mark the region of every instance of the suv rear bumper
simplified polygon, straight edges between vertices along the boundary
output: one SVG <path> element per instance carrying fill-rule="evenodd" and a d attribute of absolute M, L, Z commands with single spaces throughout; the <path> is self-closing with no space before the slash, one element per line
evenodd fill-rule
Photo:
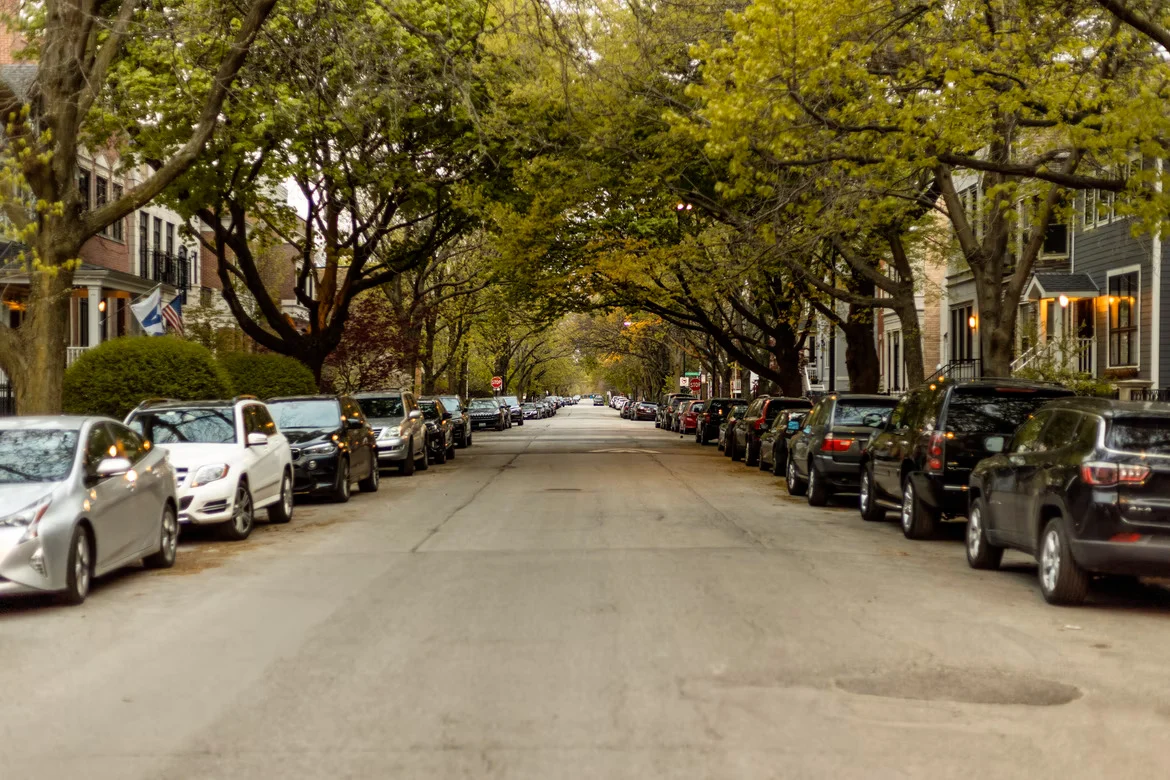
<path fill-rule="evenodd" d="M 1069 539 L 1069 543 L 1074 559 L 1082 568 L 1096 573 L 1139 576 L 1170 576 L 1170 537 L 1148 537 L 1138 542 L 1114 542 L 1106 540 Z"/>
<path fill-rule="evenodd" d="M 817 453 L 814 457 L 815 464 L 820 475 L 825 478 L 829 485 L 836 489 L 858 491 L 860 486 L 860 465 L 859 461 L 852 462 L 836 460 L 829 456 Z"/>
<path fill-rule="evenodd" d="M 965 517 L 969 510 L 969 493 L 966 485 L 945 485 L 938 476 L 916 472 L 911 475 L 917 495 L 926 505 L 946 515 L 961 516 Z"/>

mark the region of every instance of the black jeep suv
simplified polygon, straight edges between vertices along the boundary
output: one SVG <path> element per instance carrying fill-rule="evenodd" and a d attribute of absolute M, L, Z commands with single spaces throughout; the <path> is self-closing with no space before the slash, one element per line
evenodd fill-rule
<path fill-rule="evenodd" d="M 971 471 L 978 462 L 992 454 L 1005 435 L 1009 436 L 1038 408 L 1052 399 L 1073 395 L 1073 391 L 1056 384 L 985 378 L 965 381 L 933 381 L 907 393 L 866 446 L 860 461 L 860 510 L 864 519 L 871 521 L 884 520 L 887 510 L 900 510 L 903 533 L 909 538 L 920 539 L 932 536 L 941 517 L 965 517 L 968 510 L 968 484 Z"/>

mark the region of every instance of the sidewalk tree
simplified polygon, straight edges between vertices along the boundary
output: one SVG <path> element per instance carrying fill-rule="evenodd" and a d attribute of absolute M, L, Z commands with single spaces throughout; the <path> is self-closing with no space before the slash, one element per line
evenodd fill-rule
<path fill-rule="evenodd" d="M 5 217 L 5 237 L 16 247 L 7 258 L 30 274 L 25 316 L 16 328 L 0 322 L 0 366 L 15 383 L 17 409 L 22 413 L 58 413 L 61 409 L 73 274 L 85 241 L 153 199 L 196 160 L 216 127 L 223 103 L 276 1 L 177 0 L 170 2 L 60 0 L 28 6 L 4 22 L 27 41 L 28 66 L 0 81 L 0 107 L 5 123 L 0 149 L 0 205 Z M 153 173 L 114 201 L 90 204 L 78 188 L 78 157 L 80 147 L 110 146 L 131 161 L 145 153 Z M 147 68 L 164 49 L 169 54 L 167 69 Z"/>

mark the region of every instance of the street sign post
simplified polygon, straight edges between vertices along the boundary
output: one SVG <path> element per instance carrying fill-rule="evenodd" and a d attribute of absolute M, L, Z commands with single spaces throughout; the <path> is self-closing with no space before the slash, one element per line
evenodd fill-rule
<path fill-rule="evenodd" d="M 689 378 L 689 386 L 691 391 L 696 393 L 700 390 L 701 384 L 700 377 L 694 376 Z"/>
<path fill-rule="evenodd" d="M 702 372 L 698 371 L 688 371 L 683 373 L 687 377 L 700 377 Z"/>
<path fill-rule="evenodd" d="M 503 388 L 503 381 L 502 377 L 498 376 L 494 376 L 491 380 L 491 385 L 494 391 L 498 391 L 497 392 Z"/>

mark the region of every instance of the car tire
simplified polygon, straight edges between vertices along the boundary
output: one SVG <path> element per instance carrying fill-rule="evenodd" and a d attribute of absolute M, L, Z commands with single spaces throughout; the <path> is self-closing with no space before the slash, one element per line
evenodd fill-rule
<path fill-rule="evenodd" d="M 362 492 L 367 493 L 373 493 L 378 491 L 380 484 L 380 473 L 376 461 L 376 453 L 373 464 L 367 477 L 359 481 L 359 487 Z"/>
<path fill-rule="evenodd" d="M 282 477 L 280 493 L 278 497 L 278 501 L 267 509 L 268 521 L 273 524 L 284 524 L 291 521 L 293 513 L 293 482 L 291 474 L 286 471 Z"/>
<path fill-rule="evenodd" d="M 177 543 L 180 531 L 177 515 L 174 507 L 168 502 L 164 507 L 163 513 L 160 521 L 160 546 L 159 550 L 143 559 L 144 567 L 151 569 L 165 569 L 170 568 L 174 565 L 177 554 Z"/>
<path fill-rule="evenodd" d="M 437 451 L 434 457 L 434 461 L 436 465 L 443 465 L 446 461 L 446 449 L 444 448 Z"/>
<path fill-rule="evenodd" d="M 786 453 L 783 453 L 784 457 L 782 458 L 780 452 L 777 452 L 779 445 L 773 450 L 772 474 L 777 477 L 782 477 L 786 476 L 786 468 L 787 460 Z"/>
<path fill-rule="evenodd" d="M 352 476 L 350 468 L 350 464 L 348 458 L 341 458 L 338 464 L 335 484 L 330 494 L 330 499 L 335 503 L 344 503 L 348 502 L 351 496 L 351 485 L 350 481 Z"/>
<path fill-rule="evenodd" d="M 868 522 L 880 522 L 886 520 L 887 512 L 878 502 L 875 493 L 873 473 L 871 464 L 867 464 L 862 470 L 860 487 L 859 508 L 862 519 Z"/>
<path fill-rule="evenodd" d="M 827 504 L 832 494 L 832 490 L 824 476 L 817 468 L 814 463 L 810 463 L 808 471 L 809 476 L 807 494 L 807 501 L 810 506 L 822 507 Z"/>
<path fill-rule="evenodd" d="M 516 422 L 517 425 L 522 426 L 524 425 L 524 420 L 522 419 Z"/>
<path fill-rule="evenodd" d="M 407 455 L 399 467 L 399 475 L 408 477 L 413 475 L 416 467 L 416 463 L 413 453 L 414 448 L 413 439 L 409 439 L 407 445 Z"/>
<path fill-rule="evenodd" d="M 903 487 L 903 498 L 900 521 L 903 532 L 907 539 L 922 540 L 931 538 L 936 534 L 938 519 L 938 514 L 924 503 L 919 497 L 911 479 L 907 476 L 904 480 Z"/>
<path fill-rule="evenodd" d="M 504 430 L 504 426 L 502 422 L 497 422 L 495 429 L 498 433 L 499 432 Z"/>
<path fill-rule="evenodd" d="M 761 443 L 759 447 L 756 462 L 760 471 L 766 471 L 770 470 L 770 464 L 765 463 L 763 456 L 763 444 Z"/>
<path fill-rule="evenodd" d="M 424 445 L 421 458 L 417 461 L 416 465 L 417 471 L 425 471 L 429 468 L 430 462 L 430 457 L 429 448 L 424 441 Z"/>
<path fill-rule="evenodd" d="M 1005 548 L 991 544 L 988 540 L 986 531 L 987 507 L 982 497 L 977 497 L 971 504 L 967 521 L 965 537 L 966 555 L 969 566 L 975 569 L 994 570 L 1000 567 Z"/>
<path fill-rule="evenodd" d="M 754 448 L 750 440 L 746 446 L 745 455 L 745 465 L 750 467 L 757 465 L 760 456 L 758 443 Z"/>
<path fill-rule="evenodd" d="M 472 446 L 473 440 L 472 432 L 468 432 L 466 436 L 464 447 L 468 447 Z"/>
<path fill-rule="evenodd" d="M 1069 546 L 1063 518 L 1057 517 L 1049 521 L 1041 535 L 1038 574 L 1042 593 L 1047 603 L 1055 605 L 1074 606 L 1083 603 L 1088 594 L 1089 584 L 1089 576 L 1074 560 Z"/>
<path fill-rule="evenodd" d="M 795 496 L 804 496 L 807 491 L 807 485 L 796 473 L 794 460 L 788 459 L 786 471 L 786 486 L 789 494 Z"/>
<path fill-rule="evenodd" d="M 733 438 L 731 442 L 732 449 L 730 457 L 732 461 L 738 462 L 743 460 L 744 454 L 740 449 L 737 441 Z"/>
<path fill-rule="evenodd" d="M 79 524 L 74 530 L 71 540 L 67 562 L 66 588 L 60 595 L 60 600 L 65 604 L 78 605 L 84 602 L 92 587 L 94 567 L 93 554 L 93 542 L 86 527 Z"/>
<path fill-rule="evenodd" d="M 233 501 L 233 512 L 232 519 L 220 524 L 220 534 L 223 539 L 230 541 L 243 541 L 249 537 L 254 527 L 255 521 L 255 510 L 251 494 L 246 482 L 240 481 L 237 486 L 235 497 Z"/>
<path fill-rule="evenodd" d="M 446 456 L 448 460 L 453 460 L 456 456 L 456 447 L 453 440 L 451 446 L 447 449 Z"/>

